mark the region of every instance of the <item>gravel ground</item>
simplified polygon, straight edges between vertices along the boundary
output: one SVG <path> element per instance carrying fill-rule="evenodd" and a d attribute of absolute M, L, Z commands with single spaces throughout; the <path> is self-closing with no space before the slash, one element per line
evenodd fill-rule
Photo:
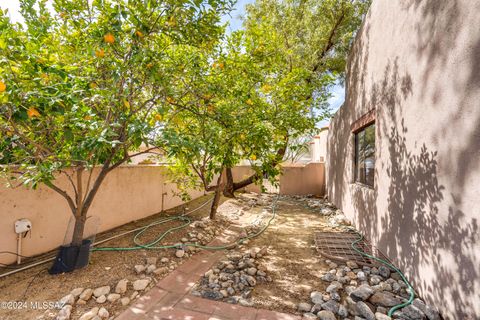
<path fill-rule="evenodd" d="M 123 296 L 130 297 L 134 292 L 130 285 L 136 280 L 147 276 L 143 274 L 138 274 L 134 269 L 134 265 L 145 265 L 147 257 L 155 257 L 159 262 L 157 267 L 167 266 L 171 268 L 165 273 L 147 275 L 152 281 L 150 285 L 166 276 L 169 272 L 186 260 L 188 255 L 181 258 L 176 258 L 174 249 L 166 250 L 148 250 L 109 252 L 95 252 L 91 254 L 89 265 L 85 268 L 69 274 L 49 275 L 47 271 L 51 263 L 40 266 L 0 279 L 0 301 L 25 301 L 29 302 L 57 301 L 76 288 L 95 288 L 103 286 L 110 286 L 113 293 L 118 281 L 125 279 L 130 280 L 129 289 Z M 22 305 L 16 310 L 7 310 L 0 307 L 0 319 L 5 320 L 13 319 L 17 320 L 49 319 L 54 318 L 59 310 L 36 310 Z M 96 239 L 106 239 L 112 235 L 146 225 L 155 220 L 178 211 L 183 213 L 183 207 L 178 207 L 167 212 L 155 215 L 123 226 L 106 233 L 98 235 Z M 100 305 L 91 299 L 84 305 L 76 305 L 72 312 L 72 319 L 77 319 L 88 310 L 95 306 L 108 308 L 110 316 L 118 314 L 127 307 L 117 302 L 113 303 L 107 302 Z M 180 224 L 177 222 L 171 222 L 149 229 L 141 239 L 147 241 L 154 238 L 160 233 L 171 227 Z M 101 246 L 122 247 L 128 247 L 133 245 L 132 240 L 133 235 L 128 235 L 102 244 Z M 170 235 L 165 240 L 166 244 L 180 243 L 181 239 L 187 237 L 192 228 L 186 228 Z M 199 220 L 209 216 L 209 204 L 192 215 L 193 220 Z M 206 196 L 190 202 L 187 206 L 193 209 L 204 203 L 211 196 Z M 220 220 L 211 224 L 216 231 L 225 227 L 225 221 Z M 165 257 L 169 258 L 169 263 L 161 264 L 160 260 Z M 204 241 L 209 241 L 208 237 Z"/>

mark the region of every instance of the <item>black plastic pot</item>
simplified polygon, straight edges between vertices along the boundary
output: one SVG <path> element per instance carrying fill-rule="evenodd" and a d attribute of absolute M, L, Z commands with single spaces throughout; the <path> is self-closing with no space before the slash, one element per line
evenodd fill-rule
<path fill-rule="evenodd" d="M 72 272 L 73 270 L 82 268 L 88 265 L 89 259 L 90 248 L 92 241 L 87 239 L 82 241 L 82 246 L 62 246 L 60 247 L 53 265 L 48 272 L 51 274 L 57 274 L 61 273 Z"/>

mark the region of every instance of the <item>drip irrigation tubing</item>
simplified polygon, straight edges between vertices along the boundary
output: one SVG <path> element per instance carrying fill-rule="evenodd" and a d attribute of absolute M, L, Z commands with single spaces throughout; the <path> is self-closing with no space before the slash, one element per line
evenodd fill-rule
<path fill-rule="evenodd" d="M 212 198 L 208 199 L 206 202 L 191 211 L 175 216 L 160 219 L 151 223 L 146 226 L 136 228 L 99 241 L 92 244 L 93 247 L 106 242 L 132 233 L 137 232 L 133 239 L 135 246 L 131 247 L 95 247 L 91 249 L 91 252 L 112 251 L 130 251 L 144 249 L 154 250 L 155 249 L 182 248 L 189 246 L 195 247 L 207 250 L 223 250 L 231 248 L 242 243 L 246 240 L 256 237 L 263 233 L 270 225 L 273 220 L 276 216 L 276 206 L 277 196 L 274 200 L 271 207 L 272 209 L 272 215 L 265 225 L 256 233 L 239 238 L 232 244 L 220 246 L 206 246 L 195 243 L 189 243 L 170 245 L 156 245 L 169 234 L 177 230 L 185 228 L 193 222 L 187 216 L 204 207 L 214 199 Z M 171 221 L 179 221 L 184 223 L 180 225 L 169 229 L 151 242 L 146 244 L 139 243 L 138 238 L 150 228 Z M 56 256 L 39 261 L 29 265 L 17 268 L 12 267 L 8 269 L 15 269 L 5 273 L 0 274 L 0 278 L 41 265 L 54 260 Z"/>
<path fill-rule="evenodd" d="M 360 254 L 365 256 L 371 259 L 373 259 L 385 265 L 393 270 L 399 274 L 402 279 L 407 285 L 409 293 L 409 298 L 407 302 L 401 303 L 394 306 L 388 311 L 388 316 L 392 317 L 393 313 L 397 310 L 410 305 L 413 301 L 415 296 L 414 289 L 408 281 L 403 273 L 397 268 L 389 262 L 374 256 L 366 253 L 360 249 L 356 246 L 359 242 L 363 240 L 364 236 L 355 230 L 349 229 L 354 231 L 359 237 L 358 239 L 351 243 L 351 248 Z"/>
<path fill-rule="evenodd" d="M 27 265 L 22 265 L 15 267 L 2 264 L 0 265 L 0 269 L 3 268 L 11 270 L 2 274 L 0 274 L 0 278 L 20 272 L 52 261 L 56 259 L 56 254 L 52 255 L 54 256 L 32 263 L 28 263 Z M 114 239 L 136 232 L 141 230 L 145 227 L 140 227 L 130 230 L 96 242 L 91 245 L 95 246 Z M 202 208 L 213 200 L 213 198 L 210 198 L 204 203 L 198 207 L 188 212 L 183 214 L 183 215 L 187 214 L 191 214 L 198 210 Z M 17 253 L 12 252 L 2 251 L 1 253 L 6 253 L 10 254 L 17 255 Z M 30 258 L 32 257 L 22 256 L 24 258 Z"/>
<path fill-rule="evenodd" d="M 91 252 L 102 251 L 128 251 L 144 249 L 150 250 L 167 249 L 172 248 L 183 249 L 187 247 L 195 247 L 206 250 L 226 250 L 244 242 L 245 240 L 255 238 L 264 232 L 270 225 L 273 220 L 276 216 L 276 204 L 277 198 L 275 198 L 271 205 L 272 215 L 264 226 L 257 232 L 253 234 L 238 238 L 236 241 L 230 244 L 215 246 L 201 245 L 197 243 L 187 243 L 168 245 L 156 245 L 159 243 L 168 235 L 173 232 L 187 227 L 193 222 L 189 219 L 186 214 L 169 217 L 155 221 L 139 229 L 139 230 L 135 235 L 133 239 L 135 246 L 129 247 L 108 247 L 92 248 Z M 183 222 L 181 225 L 171 228 L 160 234 L 157 238 L 150 242 L 145 244 L 140 243 L 138 239 L 142 234 L 152 227 L 166 223 L 171 221 L 176 221 Z M 192 212 L 187 213 L 191 214 Z"/>

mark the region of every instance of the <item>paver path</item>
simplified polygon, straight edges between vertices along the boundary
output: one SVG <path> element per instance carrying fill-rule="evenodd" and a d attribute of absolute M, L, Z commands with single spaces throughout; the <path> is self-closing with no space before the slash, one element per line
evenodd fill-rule
<path fill-rule="evenodd" d="M 224 251 L 202 251 L 191 258 L 166 277 L 157 283 L 155 287 L 138 299 L 124 312 L 118 316 L 116 320 L 161 320 L 165 319 L 188 320 L 271 320 L 298 320 L 302 318 L 290 314 L 280 313 L 268 310 L 252 308 L 205 299 L 189 294 L 190 290 L 203 274 L 207 271 L 217 262 L 224 257 Z M 218 245 L 230 243 L 236 238 L 237 232 L 233 228 L 225 231 L 223 235 L 217 238 L 208 245 Z"/>

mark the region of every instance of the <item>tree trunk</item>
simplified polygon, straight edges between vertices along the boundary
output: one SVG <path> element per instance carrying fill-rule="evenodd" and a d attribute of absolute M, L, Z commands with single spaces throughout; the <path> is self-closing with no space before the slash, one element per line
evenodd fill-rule
<path fill-rule="evenodd" d="M 75 223 L 74 228 L 71 245 L 74 246 L 80 246 L 82 243 L 86 220 L 85 217 L 75 217 Z"/>
<path fill-rule="evenodd" d="M 83 235 L 85 227 L 86 217 L 86 210 L 84 210 L 83 201 L 83 179 L 84 166 L 79 166 L 76 170 L 76 180 L 77 185 L 76 196 L 76 212 L 74 213 L 75 221 L 74 229 L 72 237 L 72 241 L 71 245 L 76 246 L 81 246 L 83 239 Z"/>
<path fill-rule="evenodd" d="M 224 182 L 222 177 L 223 175 L 223 168 L 217 180 L 217 185 L 215 190 L 215 194 L 213 200 L 210 213 L 210 219 L 214 220 L 216 216 L 217 210 L 220 200 L 222 192 L 224 188 Z"/>
<path fill-rule="evenodd" d="M 264 172 L 260 173 L 262 174 L 256 173 L 255 173 L 245 179 L 242 180 L 238 182 L 233 182 L 233 177 L 231 177 L 231 185 L 231 190 L 227 190 L 232 194 L 236 191 L 245 187 L 249 185 L 262 178 L 262 175 L 266 173 Z M 285 145 L 277 150 L 276 158 L 272 161 L 270 165 L 272 166 L 276 166 L 277 164 L 281 162 L 286 152 L 287 147 L 288 143 L 288 136 L 285 137 Z M 230 181 L 227 181 L 227 188 L 229 187 L 228 185 Z M 227 170 L 227 174 L 229 174 L 228 173 L 228 169 Z M 227 175 L 227 180 L 229 176 Z"/>
<path fill-rule="evenodd" d="M 233 198 L 235 197 L 234 192 L 235 191 L 234 186 L 233 176 L 232 172 L 232 168 L 226 168 L 226 182 L 225 187 L 223 191 L 223 195 L 226 197 Z"/>

